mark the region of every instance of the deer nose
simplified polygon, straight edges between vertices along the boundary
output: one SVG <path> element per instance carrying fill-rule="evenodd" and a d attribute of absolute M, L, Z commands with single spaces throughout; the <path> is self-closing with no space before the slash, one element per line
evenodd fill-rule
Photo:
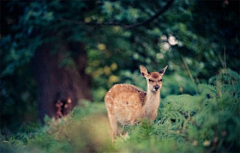
<path fill-rule="evenodd" d="M 158 90 L 159 88 L 159 86 L 157 84 L 154 88 L 156 89 L 154 90 Z"/>

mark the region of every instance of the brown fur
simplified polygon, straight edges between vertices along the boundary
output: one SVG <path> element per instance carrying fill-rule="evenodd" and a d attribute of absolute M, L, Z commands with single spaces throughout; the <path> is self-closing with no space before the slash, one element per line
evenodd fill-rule
<path fill-rule="evenodd" d="M 160 76 L 158 72 L 153 72 L 149 74 L 151 75 L 150 76 L 155 79 L 158 79 Z"/>
<path fill-rule="evenodd" d="M 146 79 L 148 84 L 148 87 L 147 92 L 144 91 L 135 86 L 128 84 L 119 84 L 115 85 L 106 93 L 105 98 L 105 102 L 108 113 L 108 116 L 112 131 L 114 137 L 117 136 L 118 132 L 118 123 L 125 125 L 134 124 L 140 120 L 138 119 L 146 118 L 152 121 L 155 120 L 160 102 L 160 91 L 162 84 L 162 82 L 158 80 L 161 79 L 164 73 L 160 74 L 160 73 L 156 72 L 148 73 L 146 68 L 142 66 L 140 66 L 141 72 Z M 154 79 L 151 83 L 148 81 L 150 78 L 154 78 Z M 156 90 L 155 91 L 155 86 L 159 86 L 160 87 Z M 165 73 L 165 71 L 167 67 L 165 67 L 164 70 Z"/>

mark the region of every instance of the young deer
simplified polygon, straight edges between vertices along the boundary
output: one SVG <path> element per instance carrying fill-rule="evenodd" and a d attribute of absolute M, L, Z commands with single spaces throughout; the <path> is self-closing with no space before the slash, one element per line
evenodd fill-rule
<path fill-rule="evenodd" d="M 142 75 L 146 78 L 147 82 L 147 92 L 144 91 L 135 86 L 128 84 L 116 84 L 106 93 L 105 98 L 105 104 L 108 112 L 108 116 L 113 136 L 116 137 L 118 133 L 118 123 L 125 125 L 133 124 L 137 123 L 141 119 L 146 118 L 150 120 L 150 121 L 154 121 L 157 116 L 157 113 L 160 102 L 160 92 L 162 85 L 162 78 L 167 68 L 167 66 L 158 72 L 154 72 L 148 73 L 147 69 L 143 66 L 140 66 L 140 71 Z"/>

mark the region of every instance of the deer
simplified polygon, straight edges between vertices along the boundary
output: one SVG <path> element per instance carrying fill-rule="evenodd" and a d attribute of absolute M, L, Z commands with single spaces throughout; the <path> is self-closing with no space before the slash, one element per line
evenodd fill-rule
<path fill-rule="evenodd" d="M 113 138 L 116 138 L 118 135 L 118 123 L 124 126 L 127 125 L 133 125 L 140 122 L 143 119 L 148 119 L 151 123 L 157 118 L 158 108 L 160 104 L 160 91 L 162 87 L 162 79 L 165 72 L 168 66 L 164 67 L 164 68 L 157 72 L 149 72 L 144 66 L 140 65 L 140 71 L 142 75 L 146 79 L 147 83 L 147 90 L 146 92 L 139 88 L 133 85 L 129 84 L 116 84 L 109 89 L 104 98 L 105 104 L 107 111 Z"/>

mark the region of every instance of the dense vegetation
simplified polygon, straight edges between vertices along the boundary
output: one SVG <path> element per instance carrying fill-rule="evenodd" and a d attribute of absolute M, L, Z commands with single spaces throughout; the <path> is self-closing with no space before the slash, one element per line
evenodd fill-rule
<path fill-rule="evenodd" d="M 120 135 L 113 143 L 109 134 L 109 128 L 105 107 L 103 103 L 97 102 L 91 103 L 84 101 L 84 108 L 76 107 L 71 114 L 59 120 L 46 118 L 47 125 L 33 133 L 20 133 L 12 137 L 5 138 L 1 137 L 1 146 L 3 152 L 239 152 L 240 143 L 238 140 L 240 133 L 240 105 L 239 101 L 240 97 L 240 76 L 235 72 L 228 69 L 222 69 L 219 75 L 210 79 L 208 84 L 198 84 L 199 94 L 192 96 L 187 94 L 167 96 L 162 102 L 159 111 L 158 116 L 154 124 L 150 125 L 148 122 L 143 120 L 139 125 L 124 127 L 123 130 L 129 134 L 125 135 Z"/>
<path fill-rule="evenodd" d="M 1 131 L 0 142 L 1 152 L 240 152 L 240 142 L 238 138 L 240 134 L 240 87 L 239 16 L 239 1 L 229 0 L 216 1 L 186 0 L 140 1 L 136 0 L 118 1 L 113 0 L 91 1 L 78 0 L 74 1 L 63 1 L 59 0 L 25 1 L 1 1 L 1 33 L 0 37 L 1 75 L 0 93 L 1 97 Z M 123 131 L 129 134 L 119 136 L 113 143 L 109 135 L 109 127 L 103 98 L 106 92 L 115 83 L 131 83 L 146 90 L 146 82 L 139 72 L 139 64 L 145 65 L 151 71 L 159 70 L 168 64 L 169 66 L 163 79 L 163 87 L 161 91 L 161 104 L 155 124 L 150 125 L 144 120 L 139 125 L 123 127 Z M 52 91 L 60 91 L 61 98 L 71 95 L 77 105 L 70 114 L 58 120 L 54 120 L 55 93 Z M 45 125 L 40 124 L 44 119 Z"/>

